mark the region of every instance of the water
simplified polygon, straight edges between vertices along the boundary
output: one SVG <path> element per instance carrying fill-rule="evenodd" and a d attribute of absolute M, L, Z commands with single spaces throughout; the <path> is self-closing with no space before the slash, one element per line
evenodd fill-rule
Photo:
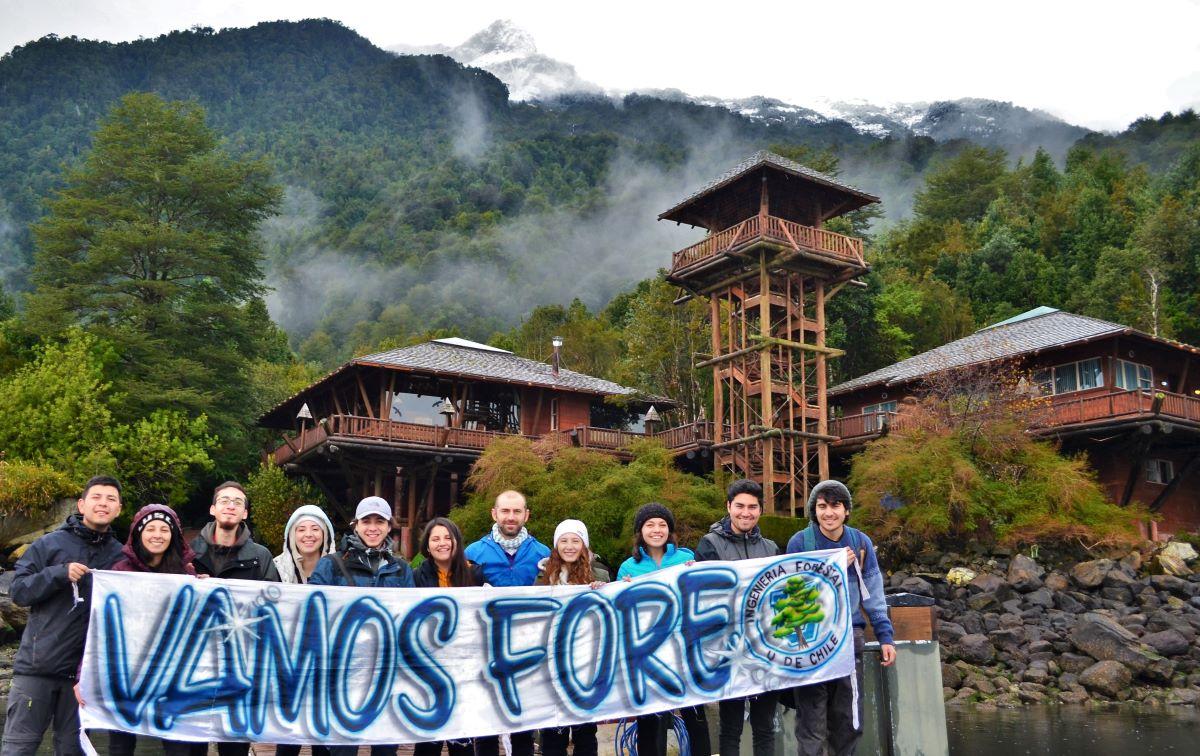
<path fill-rule="evenodd" d="M 1093 709 L 1085 706 L 1035 706 L 1015 709 L 998 709 L 973 707 L 948 707 L 946 711 L 950 750 L 951 755 L 992 756 L 1021 756 L 1025 754 L 1052 754 L 1064 756 L 1125 756 L 1146 754 L 1197 753 L 1200 749 L 1200 709 L 1190 706 L 1156 707 L 1119 706 Z"/>

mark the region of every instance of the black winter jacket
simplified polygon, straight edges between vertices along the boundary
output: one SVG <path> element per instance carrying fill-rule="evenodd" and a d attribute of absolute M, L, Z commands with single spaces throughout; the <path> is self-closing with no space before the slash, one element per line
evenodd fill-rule
<path fill-rule="evenodd" d="M 432 559 L 425 559 L 413 571 L 413 576 L 415 587 L 422 588 L 435 588 L 439 587 L 437 567 Z M 481 568 L 473 562 L 468 561 L 472 581 L 471 586 L 481 586 L 485 584 L 485 580 Z"/>
<path fill-rule="evenodd" d="M 212 540 L 216 522 L 209 522 L 191 544 L 195 556 L 193 563 L 197 573 L 225 579 L 238 579 L 279 582 L 280 578 L 271 553 L 267 548 L 251 540 L 249 530 L 244 523 L 239 526 L 238 539 L 233 548 L 237 550 L 224 563 L 219 571 L 216 571 L 213 551 L 222 547 L 213 545 Z"/>
<path fill-rule="evenodd" d="M 82 563 L 93 569 L 109 569 L 121 556 L 122 545 L 110 531 L 98 532 L 85 527 L 81 515 L 76 513 L 69 517 L 61 528 L 36 540 L 16 564 L 10 594 L 14 603 L 31 609 L 14 662 L 14 674 L 47 676 L 65 679 L 76 679 L 82 657 L 89 613 L 92 582 L 89 574 L 79 580 L 79 595 L 83 602 L 75 606 L 71 584 L 67 577 L 67 565 L 72 562 Z"/>
<path fill-rule="evenodd" d="M 762 536 L 760 530 L 756 525 L 747 535 L 734 534 L 730 524 L 730 520 L 727 516 L 720 521 L 712 525 L 709 532 L 702 537 L 696 549 L 696 561 L 720 560 L 729 561 L 776 556 L 779 552 L 779 547 L 775 542 Z"/>

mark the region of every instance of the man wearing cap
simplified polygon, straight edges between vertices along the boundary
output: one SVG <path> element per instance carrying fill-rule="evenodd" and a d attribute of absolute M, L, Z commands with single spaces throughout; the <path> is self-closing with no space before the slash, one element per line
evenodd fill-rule
<path fill-rule="evenodd" d="M 377 496 L 369 496 L 358 502 L 352 532 L 344 537 L 338 551 L 322 557 L 307 581 L 309 585 L 353 586 L 379 588 L 414 588 L 413 574 L 408 562 L 392 553 L 392 511 L 387 501 Z M 372 756 L 395 756 L 398 746 L 394 744 L 373 744 L 370 749 Z M 356 745 L 330 747 L 333 756 L 353 756 L 358 750 Z"/>
<path fill-rule="evenodd" d="M 279 582 L 280 578 L 271 553 L 267 548 L 253 541 L 246 521 L 248 514 L 248 500 L 243 486 L 235 481 L 227 481 L 216 487 L 210 509 L 213 520 L 205 526 L 191 544 L 195 556 L 193 564 L 198 574 L 222 578 Z"/>
<path fill-rule="evenodd" d="M 531 535 L 525 526 L 530 514 L 525 498 L 520 492 L 509 490 L 498 495 L 491 512 L 494 523 L 490 532 L 464 550 L 465 557 L 479 566 L 487 583 L 494 586 L 529 586 L 534 584 L 539 572 L 539 563 L 550 556 L 550 549 Z M 533 755 L 534 730 L 511 734 L 511 753 L 515 756 Z M 499 753 L 499 739 L 493 736 L 476 739 L 476 756 L 493 756 Z"/>
<path fill-rule="evenodd" d="M 727 489 L 727 516 L 711 526 L 709 532 L 702 537 L 696 549 L 697 561 L 715 560 L 732 561 L 776 556 L 779 552 L 778 545 L 772 540 L 763 536 L 758 525 L 762 512 L 762 487 L 752 480 L 743 479 L 732 482 Z M 774 756 L 774 723 L 778 697 L 773 690 L 755 696 L 722 700 L 719 705 L 720 725 L 719 753 L 723 756 L 738 756 L 747 705 L 749 709 L 754 756 Z"/>

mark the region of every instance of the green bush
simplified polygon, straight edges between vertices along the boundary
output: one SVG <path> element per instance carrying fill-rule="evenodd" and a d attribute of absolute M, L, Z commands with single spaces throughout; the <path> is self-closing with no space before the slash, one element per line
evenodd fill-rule
<path fill-rule="evenodd" d="M 781 551 L 785 550 L 788 542 L 795 533 L 807 527 L 808 519 L 774 515 L 763 515 L 759 521 L 760 530 L 764 538 L 774 541 L 779 547 Z"/>
<path fill-rule="evenodd" d="M 45 513 L 58 499 L 78 495 L 79 489 L 66 474 L 46 466 L 21 461 L 0 461 L 0 515 L 7 517 L 14 515 L 37 515 Z"/>
<path fill-rule="evenodd" d="M 288 519 L 296 508 L 304 504 L 315 504 L 328 511 L 328 507 L 323 497 L 307 482 L 289 479 L 280 467 L 265 462 L 250 475 L 245 486 L 250 509 L 250 517 L 256 540 L 266 546 L 274 553 L 282 552 L 284 529 Z"/>
<path fill-rule="evenodd" d="M 522 438 L 505 438 L 493 442 L 475 465 L 469 483 L 473 489 L 466 505 L 451 514 L 468 541 L 479 538 L 491 528 L 490 509 L 497 493 L 511 488 L 525 494 L 531 510 L 529 529 L 542 543 L 550 544 L 556 524 L 567 518 L 581 519 L 588 527 L 592 550 L 607 564 L 615 568 L 630 554 L 633 537 L 633 523 L 636 510 L 646 502 L 657 501 L 669 507 L 676 517 L 679 544 L 692 549 L 711 524 L 723 516 L 722 494 L 709 480 L 677 471 L 668 452 L 659 444 L 647 440 L 631 446 L 632 459 L 627 465 L 606 454 L 562 445 L 534 443 Z"/>

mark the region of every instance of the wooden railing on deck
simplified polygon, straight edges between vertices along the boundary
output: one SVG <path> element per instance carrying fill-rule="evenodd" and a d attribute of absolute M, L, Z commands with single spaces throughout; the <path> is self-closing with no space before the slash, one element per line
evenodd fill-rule
<path fill-rule="evenodd" d="M 829 433 L 844 440 L 880 434 L 884 425 L 891 426 L 897 421 L 898 412 L 872 412 L 863 414 L 850 415 L 832 419 L 829 424 Z"/>
<path fill-rule="evenodd" d="M 662 442 L 667 449 L 674 449 L 712 440 L 712 423 L 705 421 L 692 423 L 664 430 L 654 434 L 654 438 Z"/>
<path fill-rule="evenodd" d="M 807 249 L 841 258 L 859 265 L 863 265 L 863 240 L 818 228 L 803 225 L 773 216 L 753 216 L 732 227 L 713 234 L 696 244 L 674 253 L 672 270 L 677 271 L 721 253 L 731 251 L 762 238 L 767 238 L 798 249 Z"/>

